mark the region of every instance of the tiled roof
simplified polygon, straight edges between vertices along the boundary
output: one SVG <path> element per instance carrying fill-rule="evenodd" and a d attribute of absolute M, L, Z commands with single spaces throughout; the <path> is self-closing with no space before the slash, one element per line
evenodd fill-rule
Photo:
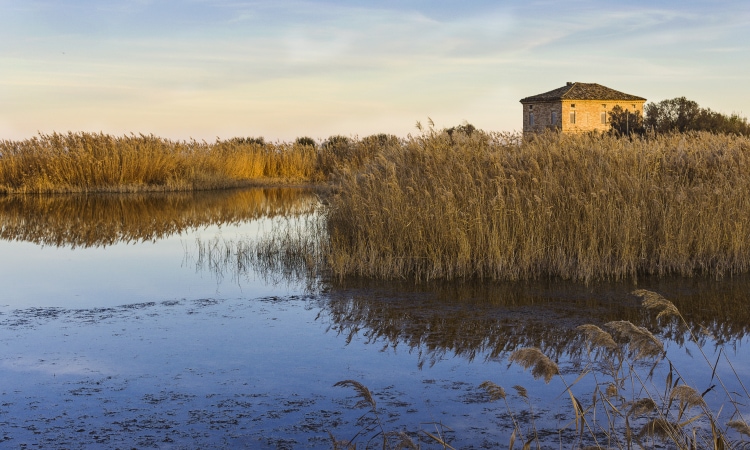
<path fill-rule="evenodd" d="M 522 103 L 567 100 L 633 100 L 646 101 L 646 99 L 638 96 L 628 94 L 594 83 L 586 83 L 574 82 L 548 92 L 524 98 L 519 101 Z"/>

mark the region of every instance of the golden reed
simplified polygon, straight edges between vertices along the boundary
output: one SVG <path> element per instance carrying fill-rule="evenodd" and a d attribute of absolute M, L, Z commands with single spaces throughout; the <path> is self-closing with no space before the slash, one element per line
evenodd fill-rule
<path fill-rule="evenodd" d="M 750 266 L 750 138 L 715 134 L 664 135 L 632 140 L 598 135 L 568 136 L 549 134 L 519 141 L 518 136 L 475 132 L 470 136 L 430 130 L 379 153 L 361 170 L 341 173 L 337 192 L 330 202 L 328 222 L 331 244 L 329 263 L 338 277 L 353 275 L 373 278 L 448 279 L 519 279 L 556 278 L 589 281 L 595 279 L 633 279 L 646 274 L 707 274 L 718 276 L 747 271 Z"/>
<path fill-rule="evenodd" d="M 193 141 L 172 141 L 149 135 L 133 135 L 118 137 L 102 134 L 78 133 L 41 135 L 22 141 L 0 141 L 0 193 L 93 192 L 171 191 L 213 189 L 248 185 L 259 180 L 267 182 L 271 179 L 294 183 L 311 181 L 321 177 L 316 173 L 318 156 L 314 147 L 296 144 L 269 144 L 235 139 L 213 143 Z"/>

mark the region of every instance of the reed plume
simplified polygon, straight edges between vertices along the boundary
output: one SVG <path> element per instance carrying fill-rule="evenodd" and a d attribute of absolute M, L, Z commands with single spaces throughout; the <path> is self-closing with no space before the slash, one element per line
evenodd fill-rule
<path fill-rule="evenodd" d="M 663 344 L 650 332 L 646 329 L 635 325 L 628 321 L 613 321 L 607 323 L 606 326 L 612 329 L 622 337 L 627 340 L 629 347 L 629 351 L 635 360 L 663 356 L 664 352 Z"/>
<path fill-rule="evenodd" d="M 366 407 L 376 411 L 376 402 L 369 389 L 363 384 L 355 380 L 343 380 L 334 384 L 335 387 L 350 387 L 354 389 L 357 394 L 357 396 L 362 399 L 354 406 L 358 408 L 364 408 Z"/>
<path fill-rule="evenodd" d="M 744 435 L 750 437 L 750 426 L 743 421 L 739 420 L 734 420 L 727 423 L 727 426 Z"/>
<path fill-rule="evenodd" d="M 593 347 L 597 347 L 612 352 L 619 350 L 618 346 L 610 334 L 595 325 L 589 324 L 583 324 L 575 329 L 584 333 L 587 339 L 588 344 Z"/>
<path fill-rule="evenodd" d="M 636 417 L 645 415 L 651 412 L 656 410 L 658 407 L 656 403 L 653 399 L 649 397 L 644 397 L 646 398 L 641 398 L 633 402 L 632 403 L 628 412 L 628 415 Z"/>
<path fill-rule="evenodd" d="M 679 311 L 672 302 L 664 298 L 661 294 L 643 289 L 639 289 L 632 292 L 632 294 L 642 298 L 642 304 L 646 309 L 658 311 L 657 319 L 664 317 L 668 318 L 673 317 L 681 318 Z"/>
<path fill-rule="evenodd" d="M 511 363 L 515 362 L 525 369 L 531 368 L 533 379 L 544 378 L 545 383 L 549 383 L 552 377 L 559 374 L 559 369 L 556 363 L 543 354 L 539 348 L 532 347 L 515 350 L 508 359 Z"/>
<path fill-rule="evenodd" d="M 506 393 L 504 389 L 500 386 L 490 381 L 485 381 L 478 386 L 483 389 L 487 392 L 490 397 L 490 401 L 495 401 L 499 399 L 506 399 Z"/>

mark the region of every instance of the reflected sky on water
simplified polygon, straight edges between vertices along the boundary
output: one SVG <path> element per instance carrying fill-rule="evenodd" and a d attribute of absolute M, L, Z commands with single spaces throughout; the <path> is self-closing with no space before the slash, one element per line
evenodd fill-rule
<path fill-rule="evenodd" d="M 332 386 L 337 381 L 354 378 L 372 389 L 392 429 L 436 429 L 424 422 L 441 422 L 455 430 L 447 434 L 463 447 L 506 445 L 511 431 L 500 404 L 490 403 L 478 384 L 489 379 L 508 388 L 517 383 L 530 388 L 537 410 L 556 420 L 540 418 L 540 425 L 555 428 L 571 411 L 559 379 L 546 385 L 506 359 L 517 348 L 536 346 L 559 363 L 569 382 L 585 367 L 587 351 L 575 326 L 627 320 L 652 330 L 665 341 L 670 359 L 684 369 L 684 376 L 702 390 L 716 383 L 686 329 L 675 322 L 658 321 L 630 293 L 635 287 L 656 290 L 674 302 L 696 334 L 712 364 L 725 353 L 742 379 L 749 377 L 748 341 L 750 279 L 640 279 L 638 284 L 600 283 L 588 286 L 559 282 L 482 283 L 466 282 L 417 285 L 408 282 L 334 281 L 310 270 L 310 261 L 294 253 L 274 252 L 277 245 L 308 245 L 321 233 L 318 195 L 307 190 L 256 189 L 205 193 L 63 196 L 0 198 L 0 345 L 4 349 L 0 361 L 0 442 L 72 447 L 181 446 L 219 448 L 329 448 L 328 431 L 343 439 L 357 434 L 354 392 Z M 716 373 L 727 377 L 730 390 L 742 392 L 722 360 Z M 716 405 L 727 400 L 717 389 L 706 397 Z M 662 363 L 653 377 L 662 386 L 666 368 Z M 588 377 L 578 384 L 583 393 L 594 385 Z M 525 409 L 515 397 L 515 408 Z"/>
<path fill-rule="evenodd" d="M 215 276 L 197 270 L 192 255 L 196 253 L 196 241 L 233 240 L 256 236 L 272 229 L 274 220 L 292 214 L 311 213 L 318 199 L 311 193 L 283 190 L 245 190 L 209 193 L 61 196 L 0 198 L 0 280 L 4 288 L 0 298 L 0 308 L 45 307 L 76 308 L 114 306 L 145 301 L 191 299 L 208 297 L 231 298 L 243 296 L 287 295 L 300 292 L 297 286 L 269 286 L 248 270 L 243 280 L 217 280 Z"/>

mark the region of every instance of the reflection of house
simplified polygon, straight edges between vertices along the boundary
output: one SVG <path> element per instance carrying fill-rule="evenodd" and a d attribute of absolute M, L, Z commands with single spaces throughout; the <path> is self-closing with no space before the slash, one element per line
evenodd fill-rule
<path fill-rule="evenodd" d="M 595 83 L 568 82 L 565 86 L 540 94 L 524 98 L 520 100 L 523 106 L 523 132 L 540 132 L 548 128 L 557 129 L 564 133 L 571 133 L 593 131 L 609 131 L 609 118 L 608 114 L 616 105 L 631 112 L 638 112 L 642 117 L 645 98 L 620 92 Z"/>

